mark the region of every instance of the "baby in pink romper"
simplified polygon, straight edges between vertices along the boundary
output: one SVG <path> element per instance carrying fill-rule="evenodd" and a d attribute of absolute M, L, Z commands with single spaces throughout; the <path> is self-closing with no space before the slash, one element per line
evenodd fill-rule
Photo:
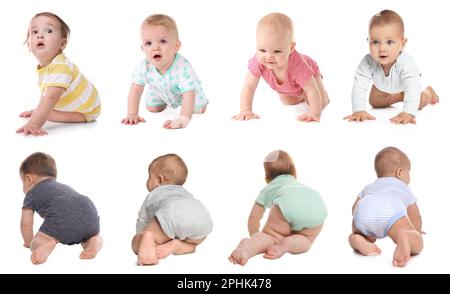
<path fill-rule="evenodd" d="M 284 104 L 291 105 L 298 104 L 305 101 L 309 106 L 308 112 L 300 115 L 297 120 L 308 122 L 319 121 L 322 110 L 328 103 L 329 99 L 324 87 L 319 69 L 315 61 L 309 57 L 300 53 L 295 50 L 296 43 L 293 40 L 293 24 L 291 19 L 286 15 L 279 13 L 273 13 L 263 17 L 258 23 L 256 36 L 257 42 L 257 53 L 248 63 L 249 72 L 246 77 L 241 93 L 240 113 L 232 117 L 236 120 L 248 120 L 260 117 L 252 111 L 252 105 L 254 94 L 261 76 L 279 95 L 281 100 Z"/>

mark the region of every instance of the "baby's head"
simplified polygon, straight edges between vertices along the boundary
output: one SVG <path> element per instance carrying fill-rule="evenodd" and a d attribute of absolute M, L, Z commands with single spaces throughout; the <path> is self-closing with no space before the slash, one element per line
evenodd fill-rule
<path fill-rule="evenodd" d="M 141 47 L 145 54 L 148 61 L 149 61 L 159 70 L 167 70 L 173 62 L 173 60 L 181 45 L 179 39 L 177 25 L 173 18 L 169 16 L 161 14 L 155 14 L 147 17 L 141 25 L 141 36 L 142 42 Z"/>
<path fill-rule="evenodd" d="M 375 158 L 375 168 L 378 178 L 385 177 L 395 177 L 407 184 L 409 184 L 410 180 L 410 173 L 411 164 L 409 159 L 406 154 L 397 148 L 393 147 L 386 147 L 377 154 Z"/>
<path fill-rule="evenodd" d="M 157 187 L 164 185 L 183 185 L 185 182 L 188 174 L 188 170 L 186 165 L 182 159 L 178 155 L 174 154 L 168 154 L 158 157 L 152 161 L 148 168 L 149 176 L 147 183 L 147 187 L 150 192 Z"/>
<path fill-rule="evenodd" d="M 369 24 L 369 34 L 370 54 L 377 62 L 383 65 L 392 65 L 396 60 L 405 46 L 407 40 L 404 37 L 404 24 L 402 19 L 396 12 L 389 10 L 383 10 L 372 17 Z"/>
<path fill-rule="evenodd" d="M 288 153 L 284 151 L 280 150 L 275 150 L 267 155 L 264 160 L 265 178 L 267 183 L 269 183 L 279 175 L 291 175 L 296 178 L 296 171 L 295 166 L 292 159 Z"/>
<path fill-rule="evenodd" d="M 70 34 L 70 28 L 60 17 L 55 14 L 48 12 L 43 12 L 37 14 L 31 19 L 28 30 L 26 42 L 31 52 L 37 57 L 39 61 L 50 61 L 64 50 L 67 44 L 67 41 Z"/>
<path fill-rule="evenodd" d="M 19 171 L 21 179 L 23 183 L 23 190 L 25 194 L 38 183 L 44 179 L 49 178 L 57 178 L 57 170 L 55 160 L 49 155 L 41 152 L 37 152 L 28 156 L 22 163 Z"/>
<path fill-rule="evenodd" d="M 271 69 L 284 69 L 288 64 L 289 57 L 295 47 L 293 27 L 293 21 L 287 16 L 280 13 L 272 13 L 265 16 L 259 21 L 256 34 L 257 52 L 257 56 L 259 63 L 266 66 Z"/>

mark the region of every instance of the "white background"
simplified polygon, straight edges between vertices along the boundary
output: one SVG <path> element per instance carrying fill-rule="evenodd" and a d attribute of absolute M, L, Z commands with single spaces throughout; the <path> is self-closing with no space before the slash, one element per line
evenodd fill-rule
<path fill-rule="evenodd" d="M 425 2 L 413 1 L 181 1 L 18 1 L 0 2 L 1 58 L 0 82 L 2 86 L 0 176 L 1 180 L 0 247 L 0 273 L 439 273 L 448 272 L 448 210 L 450 202 L 447 183 L 450 145 L 446 139 L 449 91 L 447 79 L 449 41 L 443 29 L 450 26 L 445 1 L 430 0 Z M 267 153 L 277 148 L 287 150 L 295 160 L 299 181 L 318 190 L 328 205 L 329 215 L 323 231 L 309 253 L 299 255 L 287 255 L 276 261 L 265 260 L 260 256 L 251 259 L 245 267 L 231 265 L 226 258 L 246 233 L 247 218 L 257 194 L 265 186 L 262 160 Z M 82 261 L 77 258 L 82 247 L 58 245 L 45 265 L 33 266 L 29 259 L 30 252 L 23 247 L 19 227 L 23 194 L 18 172 L 19 165 L 26 156 L 35 151 L 47 152 L 57 160 L 59 181 L 70 185 L 93 200 L 99 210 L 104 247 L 95 260 Z M 401 111 L 401 105 L 385 110 L 371 111 L 378 120 L 359 124 L 342 121 L 343 117 L 351 113 L 350 96 L 354 72 L 361 58 L 368 53 L 367 24 L 373 14 L 387 8 L 397 11 L 404 19 L 408 41 L 406 49 L 415 59 L 423 74 L 422 87 L 432 83 L 442 100 L 438 106 L 428 107 L 417 115 L 417 125 L 397 126 L 387 120 Z M 368 258 L 356 255 L 347 244 L 347 237 L 351 230 L 351 207 L 359 191 L 375 178 L 372 159 L 380 149 L 390 145 L 399 147 L 408 154 L 412 162 L 411 187 L 418 199 L 423 218 L 425 247 L 421 255 L 412 259 L 405 269 L 396 269 L 390 266 L 394 245 L 388 238 L 378 242 L 383 252 L 381 256 Z M 127 112 L 126 103 L 132 70 L 144 55 L 140 49 L 139 28 L 145 16 L 154 13 L 170 14 L 177 21 L 182 45 L 180 52 L 190 60 L 201 79 L 210 104 L 205 115 L 195 116 L 187 129 L 172 131 L 160 127 L 166 119 L 175 117 L 179 110 L 167 110 L 160 114 L 150 114 L 142 106 L 141 113 L 148 122 L 137 126 L 124 126 L 120 122 Z M 189 176 L 185 187 L 208 206 L 214 221 L 214 230 L 195 254 L 169 257 L 153 267 L 138 267 L 130 246 L 138 210 L 146 195 L 147 166 L 154 157 L 171 152 L 179 153 L 189 166 Z M 97 122 L 86 125 L 47 124 L 48 137 L 33 138 L 15 134 L 15 130 L 26 122 L 17 115 L 38 105 L 39 95 L 35 72 L 37 61 L 23 44 L 31 16 L 42 11 L 55 12 L 69 24 L 72 34 L 65 53 L 96 86 L 101 95 L 103 111 Z M 247 61 L 255 54 L 255 28 L 260 17 L 274 11 L 286 13 L 293 19 L 298 50 L 316 60 L 320 66 L 331 102 L 324 112 L 320 123 L 307 124 L 295 121 L 299 108 L 283 106 L 275 93 L 262 80 L 256 94 L 254 110 L 262 119 L 246 122 L 235 122 L 229 118 L 239 112 L 239 94 L 247 69 Z M 42 220 L 35 215 L 35 230 Z"/>

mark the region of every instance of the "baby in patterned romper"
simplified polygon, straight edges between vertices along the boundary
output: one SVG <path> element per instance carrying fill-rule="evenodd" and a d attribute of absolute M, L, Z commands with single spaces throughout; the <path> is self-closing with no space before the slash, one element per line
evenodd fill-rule
<path fill-rule="evenodd" d="M 48 133 L 42 128 L 46 121 L 73 123 L 91 122 L 99 116 L 101 109 L 101 105 L 98 93 L 95 87 L 63 53 L 68 41 L 70 30 L 69 26 L 58 16 L 49 12 L 43 12 L 35 15 L 30 22 L 26 42 L 30 50 L 38 60 L 39 64 L 37 68 L 39 86 L 42 94 L 40 101 L 36 109 L 22 112 L 19 117 L 30 118 L 27 124 L 18 129 L 17 133 L 40 136 Z"/>
<path fill-rule="evenodd" d="M 406 154 L 395 147 L 387 147 L 380 151 L 375 157 L 375 167 L 378 178 L 375 182 L 366 186 L 359 195 L 353 206 L 353 232 L 349 238 L 350 246 L 356 251 L 367 256 L 378 255 L 382 252 L 375 243 L 376 240 L 389 236 L 397 245 L 393 258 L 393 266 L 404 267 L 412 255 L 419 254 L 423 248 L 421 216 L 417 204 L 417 200 L 409 188 L 411 164 Z"/>
<path fill-rule="evenodd" d="M 298 116 L 298 120 L 307 122 L 318 121 L 320 120 L 322 109 L 329 103 L 329 99 L 324 87 L 318 65 L 311 58 L 296 51 L 295 46 L 292 20 L 286 15 L 279 13 L 273 13 L 263 17 L 258 23 L 256 35 L 257 47 L 257 51 L 255 55 L 249 62 L 248 67 L 249 71 L 247 75 L 241 92 L 240 105 L 240 113 L 234 116 L 233 119 L 238 120 L 248 120 L 260 117 L 252 111 L 253 97 L 261 77 L 269 84 L 271 88 L 277 92 L 282 102 L 287 105 L 294 105 L 305 101 L 309 106 L 309 111 Z"/>
<path fill-rule="evenodd" d="M 145 85 L 150 85 L 145 97 L 147 109 L 151 112 L 160 112 L 168 106 L 175 108 L 181 106 L 181 111 L 179 117 L 173 120 L 167 120 L 162 127 L 170 129 L 183 128 L 187 126 L 194 113 L 204 113 L 208 103 L 196 73 L 187 59 L 178 53 L 181 44 L 179 40 L 177 27 L 175 21 L 168 15 L 156 14 L 147 17 L 141 26 L 142 49 L 147 57 L 139 63 L 135 69 L 132 78 L 132 83 L 128 97 L 128 112 L 127 117 L 123 119 L 121 123 L 133 125 L 146 121 L 139 114 L 139 104 Z"/>

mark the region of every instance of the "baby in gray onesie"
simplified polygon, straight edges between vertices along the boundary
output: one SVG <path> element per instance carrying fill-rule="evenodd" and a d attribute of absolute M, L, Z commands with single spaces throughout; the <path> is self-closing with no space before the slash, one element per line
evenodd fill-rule
<path fill-rule="evenodd" d="M 138 265 L 145 265 L 157 264 L 158 260 L 166 257 L 171 254 L 184 254 L 194 252 L 197 245 L 201 243 L 212 230 L 213 224 L 210 216 L 204 205 L 198 200 L 194 199 L 192 195 L 182 186 L 186 181 L 188 170 L 183 160 L 177 154 L 168 154 L 154 159 L 149 167 L 149 177 L 147 183 L 147 187 L 150 192 L 144 201 L 138 215 L 136 226 L 136 234 L 132 241 L 132 249 L 138 256 Z"/>
<path fill-rule="evenodd" d="M 24 246 L 32 250 L 31 260 L 33 264 L 40 264 L 45 262 L 57 243 L 71 245 L 81 243 L 84 249 L 80 256 L 81 259 L 93 259 L 102 246 L 102 239 L 99 234 L 100 228 L 97 211 L 92 201 L 88 198 L 80 194 L 70 187 L 56 181 L 57 170 L 55 161 L 51 156 L 38 152 L 30 155 L 22 163 L 20 169 L 20 176 L 23 183 L 23 190 L 26 195 L 22 206 L 21 231 L 24 241 Z M 44 220 L 38 232 L 33 237 L 33 222 L 34 212 L 38 213 Z"/>

